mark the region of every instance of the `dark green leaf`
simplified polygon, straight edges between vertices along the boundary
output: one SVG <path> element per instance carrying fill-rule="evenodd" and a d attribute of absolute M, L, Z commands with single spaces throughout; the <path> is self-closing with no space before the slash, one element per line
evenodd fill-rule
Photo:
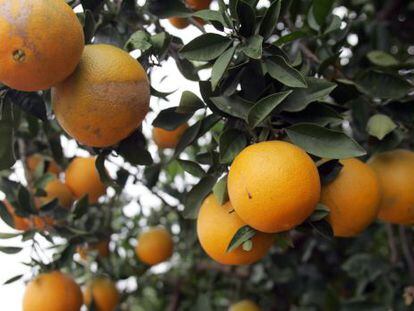
<path fill-rule="evenodd" d="M 269 75 L 273 78 L 279 81 L 285 85 L 290 87 L 299 88 L 303 88 L 307 87 L 307 83 L 301 73 L 286 62 L 284 58 L 280 56 L 275 56 L 266 60 L 266 65 Z"/>
<path fill-rule="evenodd" d="M 324 205 L 320 203 L 319 202 L 313 213 L 310 217 L 310 221 L 314 222 L 323 220 L 324 219 L 328 216 L 330 212 L 329 208 Z"/>
<path fill-rule="evenodd" d="M 232 97 L 214 97 L 210 99 L 219 110 L 224 112 L 229 115 L 245 120 L 247 120 L 247 115 L 253 104 L 239 97 L 234 96 Z"/>
<path fill-rule="evenodd" d="M 333 181 L 339 174 L 343 167 L 343 165 L 337 160 L 330 160 L 318 166 L 318 170 L 322 186 L 323 185 L 325 185 Z"/>
<path fill-rule="evenodd" d="M 390 54 L 383 51 L 372 51 L 367 54 L 367 57 L 374 65 L 386 67 L 391 66 L 395 66 L 399 64 L 398 60 L 393 56 Z"/>
<path fill-rule="evenodd" d="M 250 240 L 256 235 L 257 231 L 247 225 L 246 225 L 242 227 L 238 229 L 238 230 L 233 237 L 228 246 L 226 252 L 231 252 L 236 249 L 244 243 L 249 240 Z"/>
<path fill-rule="evenodd" d="M 184 91 L 182 94 L 179 106 L 175 111 L 180 114 L 191 114 L 200 109 L 204 108 L 205 106 L 202 100 L 197 96 L 191 92 L 189 91 Z"/>
<path fill-rule="evenodd" d="M 303 31 L 295 31 L 293 32 L 288 34 L 281 37 L 275 42 L 272 44 L 279 46 L 293 41 L 298 39 L 303 38 L 309 35 L 307 32 Z"/>
<path fill-rule="evenodd" d="M 333 4 L 333 0 L 313 0 L 313 14 L 316 20 L 319 25 L 323 25 L 325 22 L 326 18 L 330 12 Z"/>
<path fill-rule="evenodd" d="M 19 274 L 21 275 L 17 275 L 9 279 L 3 283 L 3 285 L 7 285 L 19 280 L 23 277 L 23 274 Z"/>
<path fill-rule="evenodd" d="M 0 245 L 0 252 L 2 252 L 6 254 L 15 254 L 19 253 L 22 249 L 21 247 L 1 247 Z"/>
<path fill-rule="evenodd" d="M 178 159 L 177 161 L 184 170 L 185 171 L 190 174 L 197 177 L 201 177 L 205 175 L 205 172 L 200 165 L 195 162 L 187 160 Z"/>
<path fill-rule="evenodd" d="M 262 48 L 263 42 L 263 37 L 259 35 L 255 35 L 247 39 L 246 43 L 243 47 L 242 50 L 244 54 L 245 54 L 249 57 L 255 59 L 261 59 L 263 51 L 263 46 Z"/>
<path fill-rule="evenodd" d="M 267 10 L 260 27 L 260 31 L 259 33 L 265 38 L 267 38 L 271 36 L 276 28 L 279 16 L 281 7 L 281 0 L 274 0 L 273 2 Z"/>
<path fill-rule="evenodd" d="M 221 55 L 231 44 L 232 40 L 228 38 L 217 34 L 211 33 L 206 33 L 196 38 L 183 47 L 180 51 L 181 54 L 188 59 L 198 61 L 209 61 L 215 59 Z"/>
<path fill-rule="evenodd" d="M 231 47 L 231 48 L 224 52 L 215 62 L 212 69 L 211 78 L 211 82 L 212 90 L 214 91 L 225 73 L 232 60 L 236 47 Z"/>
<path fill-rule="evenodd" d="M 185 201 L 185 209 L 183 213 L 185 218 L 194 219 L 197 217 L 198 211 L 202 203 L 211 191 L 217 180 L 217 178 L 210 175 L 208 175 L 200 180 L 200 182 L 196 185 L 187 193 Z"/>
<path fill-rule="evenodd" d="M 172 107 L 161 111 L 155 119 L 152 124 L 155 127 L 163 128 L 164 129 L 170 131 L 177 129 L 179 126 L 185 123 L 191 118 L 192 114 L 193 113 L 181 113 L 177 111 L 177 107 Z"/>
<path fill-rule="evenodd" d="M 229 200 L 227 186 L 227 175 L 226 175 L 220 179 L 213 188 L 213 193 L 215 196 L 217 200 L 220 205 L 224 205 Z"/>
<path fill-rule="evenodd" d="M 7 209 L 5 203 L 2 201 L 0 201 L 0 218 L 8 225 L 13 228 L 14 228 L 14 221 L 12 216 Z"/>
<path fill-rule="evenodd" d="M 239 154 L 239 152 L 245 148 L 247 144 L 247 140 L 244 132 L 240 131 L 236 129 L 230 129 L 225 131 L 221 134 L 219 142 L 220 152 L 220 162 L 224 164 L 231 163 L 235 157 Z"/>
<path fill-rule="evenodd" d="M 255 12 L 251 5 L 246 1 L 244 0 L 238 0 L 237 5 L 237 13 L 240 24 L 241 25 L 240 32 L 244 37 L 250 37 L 254 32 L 256 24 L 256 19 Z"/>

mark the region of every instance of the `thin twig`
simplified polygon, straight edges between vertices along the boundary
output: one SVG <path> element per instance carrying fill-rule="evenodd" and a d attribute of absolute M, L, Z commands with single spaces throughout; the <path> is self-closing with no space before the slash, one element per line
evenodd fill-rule
<path fill-rule="evenodd" d="M 394 234 L 392 224 L 387 223 L 385 226 L 387 234 L 388 240 L 389 249 L 390 253 L 390 260 L 391 264 L 395 265 L 398 261 L 399 257 L 398 251 Z"/>
<path fill-rule="evenodd" d="M 406 229 L 403 225 L 399 225 L 399 232 L 401 243 L 402 252 L 406 261 L 408 266 L 411 279 L 414 281 L 414 259 L 410 250 L 409 241 L 408 237 L 407 236 Z"/>

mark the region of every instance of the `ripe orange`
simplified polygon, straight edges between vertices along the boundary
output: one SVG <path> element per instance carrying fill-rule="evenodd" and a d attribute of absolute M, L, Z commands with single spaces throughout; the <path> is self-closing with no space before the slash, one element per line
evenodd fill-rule
<path fill-rule="evenodd" d="M 16 214 L 14 210 L 14 207 L 6 200 L 1 201 L 3 202 L 6 207 L 7 210 L 12 217 L 14 225 L 13 228 L 17 230 L 24 231 L 26 231 L 30 229 L 30 223 L 29 219 L 24 218 L 17 215 Z"/>
<path fill-rule="evenodd" d="M 175 17 L 171 17 L 170 19 L 169 17 L 169 22 L 174 26 L 179 29 L 183 29 L 187 27 L 189 24 L 188 20 L 185 18 Z"/>
<path fill-rule="evenodd" d="M 23 311 L 38 311 L 42 310 L 59 311 L 79 311 L 83 302 L 82 293 L 79 287 L 71 277 L 58 271 L 55 271 L 41 274 L 27 284 L 23 300 Z"/>
<path fill-rule="evenodd" d="M 212 1 L 213 0 L 186 0 L 187 5 L 192 9 L 196 11 L 201 10 L 208 9 Z"/>
<path fill-rule="evenodd" d="M 77 250 L 80 256 L 83 260 L 87 260 L 88 253 L 92 251 L 97 251 L 98 254 L 100 258 L 108 257 L 110 252 L 109 247 L 109 240 L 104 240 L 98 241 L 100 242 L 90 244 L 83 246 L 78 247 Z"/>
<path fill-rule="evenodd" d="M 57 198 L 61 206 L 69 209 L 72 205 L 74 198 L 72 193 L 68 187 L 58 179 L 54 179 L 54 180 L 49 181 L 45 187 L 44 191 L 45 190 L 47 194 L 47 196 L 41 198 L 40 200 L 42 205 L 50 202 Z"/>
<path fill-rule="evenodd" d="M 117 289 L 114 283 L 110 279 L 102 277 L 98 277 L 100 278 L 96 278 L 87 285 L 84 292 L 84 302 L 86 306 L 90 306 L 92 302 L 92 296 L 94 303 L 95 309 L 93 310 L 100 311 L 114 311 L 117 306 L 119 302 L 119 294 Z"/>
<path fill-rule="evenodd" d="M 148 77 L 142 66 L 126 52 L 114 46 L 101 44 L 86 46 L 79 65 L 75 71 L 68 79 L 54 87 L 52 91 L 52 99 L 54 112 L 60 124 L 67 133 L 81 143 L 93 147 L 105 147 L 115 145 L 128 136 L 140 126 L 149 109 L 150 91 Z"/>
<path fill-rule="evenodd" d="M 382 193 L 382 198 L 378 218 L 384 221 L 396 224 L 404 224 L 402 225 L 414 224 L 414 153 L 409 150 L 397 150 L 386 152 L 373 156 L 368 163 L 376 172 L 380 181 Z"/>
<path fill-rule="evenodd" d="M 106 186 L 101 182 L 100 177 L 98 171 L 95 166 L 96 159 L 94 157 L 86 158 L 77 157 L 71 162 L 66 171 L 66 178 L 65 182 L 77 199 L 81 198 L 87 194 L 89 198 L 89 202 L 93 204 L 97 202 L 100 196 L 104 195 L 106 191 Z"/>
<path fill-rule="evenodd" d="M 188 124 L 184 123 L 174 130 L 170 131 L 160 128 L 156 128 L 158 127 L 153 128 L 153 138 L 155 143 L 159 148 L 163 149 L 170 148 L 174 148 L 176 147 L 185 131 L 188 129 Z"/>
<path fill-rule="evenodd" d="M 243 300 L 230 306 L 229 311 L 261 311 L 261 309 L 257 304 L 250 300 Z"/>
<path fill-rule="evenodd" d="M 320 181 L 318 171 L 313 161 L 301 148 L 284 141 L 269 141 L 255 144 L 247 147 L 237 156 L 231 166 L 228 178 L 228 189 L 230 200 L 235 210 L 242 220 L 255 229 L 265 232 L 279 232 L 289 230 L 302 223 L 313 212 L 320 197 Z"/>
<path fill-rule="evenodd" d="M 84 38 L 82 26 L 70 6 L 61 0 L 0 0 L 0 36 L 3 42 L 0 46 L 0 81 L 12 88 L 24 91 L 35 91 L 47 89 L 66 78 L 73 72 L 79 61 L 84 47 Z"/>
<path fill-rule="evenodd" d="M 166 229 L 157 227 L 156 228 L 152 228 L 140 234 L 138 238 L 138 243 L 135 248 L 135 252 L 138 258 L 143 262 L 149 265 L 155 265 L 159 263 L 163 262 L 167 260 L 172 256 L 173 250 L 173 241 L 170 234 Z"/>
<path fill-rule="evenodd" d="M 349 237 L 357 235 L 373 222 L 377 216 L 381 197 L 379 180 L 374 170 L 360 160 L 353 158 L 339 161 L 343 167 L 337 178 L 328 184 L 322 187 L 321 198 L 321 202 L 331 210 L 328 219 L 333 229 L 335 236 L 344 237 Z"/>
<path fill-rule="evenodd" d="M 204 201 L 199 212 L 197 222 L 197 233 L 200 244 L 206 253 L 214 260 L 222 264 L 237 265 L 250 264 L 259 260 L 265 256 L 272 245 L 274 241 L 273 234 L 258 232 L 252 239 L 253 248 L 249 251 L 245 251 L 241 246 L 230 252 L 226 251 L 233 237 L 240 228 L 246 225 L 234 211 L 232 205 L 228 202 L 222 206 L 217 201 L 214 195 L 210 195 Z"/>
<path fill-rule="evenodd" d="M 30 156 L 26 160 L 28 168 L 32 174 L 36 172 L 40 165 L 43 165 L 43 172 L 45 172 L 57 175 L 59 174 L 61 170 L 60 168 L 54 160 L 50 160 L 39 154 L 34 154 Z"/>

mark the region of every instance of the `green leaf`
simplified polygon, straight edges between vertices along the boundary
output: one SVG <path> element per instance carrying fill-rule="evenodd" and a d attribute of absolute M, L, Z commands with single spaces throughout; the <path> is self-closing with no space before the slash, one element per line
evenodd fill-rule
<path fill-rule="evenodd" d="M 22 249 L 21 247 L 1 247 L 0 245 L 0 252 L 2 252 L 6 254 L 15 254 L 19 253 Z"/>
<path fill-rule="evenodd" d="M 366 154 L 366 151 L 354 140 L 342 132 L 325 128 L 314 124 L 301 123 L 292 126 L 286 129 L 286 133 L 292 142 L 302 148 L 309 153 L 322 158 L 335 159 L 339 159 L 362 156 Z"/>
<path fill-rule="evenodd" d="M 194 13 L 193 14 L 194 17 L 197 17 L 207 21 L 212 21 L 220 23 L 222 26 L 226 26 L 227 24 L 223 16 L 219 11 L 215 11 L 207 9 L 208 10 L 203 10 L 197 11 Z"/>
<path fill-rule="evenodd" d="M 380 140 L 381 140 L 388 134 L 397 128 L 397 125 L 395 124 L 391 118 L 386 115 L 382 114 L 376 114 L 371 117 L 368 121 L 367 126 L 367 132 L 372 136 L 376 137 Z"/>
<path fill-rule="evenodd" d="M 224 52 L 215 62 L 212 69 L 211 78 L 211 82 L 212 90 L 214 91 L 225 73 L 232 60 L 236 47 L 231 47 L 231 48 Z"/>
<path fill-rule="evenodd" d="M 195 162 L 187 160 L 177 159 L 177 160 L 179 164 L 183 169 L 183 170 L 192 175 L 196 177 L 201 177 L 205 175 L 205 172 L 199 164 Z"/>
<path fill-rule="evenodd" d="M 266 39 L 272 35 L 277 25 L 277 23 L 279 18 L 281 6 L 281 0 L 275 0 L 270 6 L 267 10 L 261 24 L 259 33 Z"/>
<path fill-rule="evenodd" d="M 156 127 L 162 128 L 168 131 L 171 131 L 176 129 L 181 125 L 185 123 L 191 118 L 192 114 L 193 113 L 181 113 L 177 111 L 177 107 L 172 107 L 161 111 L 155 119 L 152 124 L 155 128 Z"/>
<path fill-rule="evenodd" d="M 282 104 L 280 107 L 281 110 L 286 111 L 295 112 L 300 111 L 304 109 L 311 103 L 315 101 L 323 99 L 331 93 L 335 89 L 337 85 L 335 83 L 325 80 L 311 77 L 307 77 L 306 80 L 308 87 L 304 88 L 295 89 Z"/>
<path fill-rule="evenodd" d="M 330 12 L 333 4 L 333 0 L 313 0 L 313 14 L 316 20 L 319 25 L 323 25 L 325 22 L 326 18 Z"/>
<path fill-rule="evenodd" d="M 315 210 L 310 217 L 310 221 L 315 222 L 315 221 L 319 221 L 326 218 L 329 214 L 330 213 L 330 209 L 326 206 L 320 203 L 318 203 L 316 208 L 315 209 Z"/>
<path fill-rule="evenodd" d="M 255 35 L 249 38 L 248 38 L 245 44 L 242 48 L 243 53 L 247 56 L 253 59 L 261 59 L 263 51 L 263 46 L 262 48 L 263 42 L 263 37 L 259 35 Z"/>
<path fill-rule="evenodd" d="M 219 141 L 220 153 L 220 162 L 224 164 L 231 163 L 236 156 L 245 148 L 247 144 L 247 140 L 244 132 L 240 131 L 236 129 L 230 129 L 223 132 L 220 137 Z"/>
<path fill-rule="evenodd" d="M 123 141 L 120 145 L 118 151 L 121 156 L 127 161 L 133 165 L 143 165 L 147 166 L 152 164 L 153 160 L 151 155 L 146 148 L 140 145 L 131 143 L 131 141 Z"/>
<path fill-rule="evenodd" d="M 387 67 L 391 66 L 395 66 L 399 64 L 398 60 L 393 56 L 383 51 L 377 51 L 372 51 L 367 54 L 367 57 L 372 64 L 379 66 Z"/>
<path fill-rule="evenodd" d="M 186 6 L 183 1 L 147 1 L 149 2 L 149 6 L 148 8 L 150 13 L 157 16 L 162 19 L 172 17 L 188 17 L 192 12 Z"/>
<path fill-rule="evenodd" d="M 21 233 L 0 233 L 0 239 L 8 239 L 17 237 L 21 235 Z"/>
<path fill-rule="evenodd" d="M 24 185 L 19 185 L 17 196 L 18 200 L 18 207 L 28 213 L 33 214 L 37 214 L 37 210 L 34 204 L 33 198 L 28 189 L 23 186 Z"/>
<path fill-rule="evenodd" d="M 84 26 L 83 26 L 85 38 L 85 44 L 89 44 L 95 34 L 96 27 L 96 23 L 92 12 L 89 10 L 85 10 L 84 15 Z"/>
<path fill-rule="evenodd" d="M 284 92 L 276 93 L 269 96 L 261 100 L 254 105 L 250 110 L 248 114 L 248 122 L 250 126 L 254 128 L 261 124 L 273 111 L 292 91 L 286 91 Z"/>
<path fill-rule="evenodd" d="M 9 279 L 3 283 L 3 285 L 7 285 L 19 280 L 25 275 L 21 274 L 19 275 L 17 275 Z"/>
<path fill-rule="evenodd" d="M 307 87 L 307 83 L 301 73 L 286 62 L 284 58 L 280 56 L 275 56 L 265 61 L 268 72 L 271 77 L 277 80 L 283 84 L 290 87 L 297 88 L 303 88 Z"/>
<path fill-rule="evenodd" d="M 334 109 L 330 106 L 326 104 L 316 102 L 307 106 L 303 111 L 299 112 L 287 112 L 281 115 L 283 119 L 292 124 L 299 123 L 314 123 L 323 126 L 330 124 L 340 124 L 343 120 L 342 116 Z"/>
<path fill-rule="evenodd" d="M 104 184 L 108 185 L 115 186 L 115 184 L 105 167 L 106 156 L 109 154 L 105 151 L 103 152 L 101 152 L 96 159 L 95 166 L 99 174 L 100 179 Z"/>
<path fill-rule="evenodd" d="M 185 208 L 183 214 L 184 217 L 188 219 L 195 219 L 197 216 L 200 207 L 202 203 L 211 191 L 217 180 L 217 178 L 210 175 L 208 175 L 201 179 L 199 183 L 196 185 L 187 193 L 185 201 Z"/>
<path fill-rule="evenodd" d="M 243 0 L 238 0 L 237 7 L 237 13 L 240 25 L 241 25 L 239 32 L 245 37 L 250 37 L 254 32 L 256 24 L 256 19 L 255 12 L 253 8 L 247 1 Z"/>
<path fill-rule="evenodd" d="M 0 149 L 0 170 L 11 168 L 14 164 L 16 160 L 14 150 L 14 132 L 13 128 L 10 123 L 2 120 L 0 120 L 0 142 L 1 140 Z"/>
<path fill-rule="evenodd" d="M 247 120 L 247 115 L 253 104 L 239 97 L 234 96 L 230 97 L 215 97 L 209 98 L 213 103 L 219 110 L 224 112 L 227 114 L 240 119 Z"/>
<path fill-rule="evenodd" d="M 225 203 L 229 201 L 229 199 L 227 187 L 227 181 L 228 175 L 226 175 L 220 179 L 213 188 L 213 193 L 215 196 L 217 200 L 220 205 L 224 205 Z"/>
<path fill-rule="evenodd" d="M 238 229 L 238 230 L 233 237 L 228 246 L 226 252 L 231 252 L 236 249 L 244 243 L 249 240 L 250 240 L 256 235 L 257 231 L 247 225 L 246 225 L 242 227 Z"/>
<path fill-rule="evenodd" d="M 293 41 L 298 39 L 303 38 L 309 35 L 307 32 L 301 30 L 299 31 L 295 31 L 281 37 L 273 43 L 274 45 L 279 46 Z"/>
<path fill-rule="evenodd" d="M 215 59 L 221 55 L 232 44 L 232 40 L 226 37 L 217 34 L 211 33 L 206 33 L 196 38 L 183 47 L 180 51 L 181 55 L 182 55 L 188 59 L 196 61 L 209 61 Z"/>
<path fill-rule="evenodd" d="M 203 101 L 197 96 L 193 93 L 189 91 L 184 91 L 182 94 L 179 106 L 175 111 L 176 112 L 180 114 L 192 114 L 196 111 L 205 107 L 205 105 Z"/>
<path fill-rule="evenodd" d="M 143 53 L 152 48 L 152 45 L 151 36 L 146 32 L 139 30 L 131 35 L 131 36 L 128 40 L 125 45 L 126 48 L 130 50 L 134 50 L 138 49 L 139 50 Z"/>
<path fill-rule="evenodd" d="M 88 212 L 89 203 L 88 196 L 87 194 L 80 199 L 75 202 L 73 210 L 74 219 L 78 219 L 80 218 Z"/>
<path fill-rule="evenodd" d="M 12 228 L 14 228 L 14 221 L 12 216 L 7 209 L 5 203 L 2 201 L 0 201 L 0 218 L 8 225 Z"/>
<path fill-rule="evenodd" d="M 340 29 L 342 22 L 342 21 L 340 17 L 336 15 L 332 15 L 332 17 L 331 21 L 324 31 L 324 35 L 326 35 L 335 31 L 340 30 Z"/>

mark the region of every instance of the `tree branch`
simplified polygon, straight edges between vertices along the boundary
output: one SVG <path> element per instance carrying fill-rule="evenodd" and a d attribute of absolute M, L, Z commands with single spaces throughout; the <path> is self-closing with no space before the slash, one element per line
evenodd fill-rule
<path fill-rule="evenodd" d="M 407 263 L 409 270 L 410 276 L 412 281 L 414 281 L 414 259 L 410 250 L 409 241 L 408 236 L 407 238 L 406 228 L 402 225 L 400 225 L 399 228 L 399 236 L 400 234 L 402 252 Z"/>
<path fill-rule="evenodd" d="M 392 265 L 394 265 L 398 262 L 399 256 L 395 238 L 393 230 L 393 226 L 391 224 L 387 223 L 386 225 L 385 223 L 386 233 L 387 231 L 388 242 L 390 254 L 390 261 Z"/>

